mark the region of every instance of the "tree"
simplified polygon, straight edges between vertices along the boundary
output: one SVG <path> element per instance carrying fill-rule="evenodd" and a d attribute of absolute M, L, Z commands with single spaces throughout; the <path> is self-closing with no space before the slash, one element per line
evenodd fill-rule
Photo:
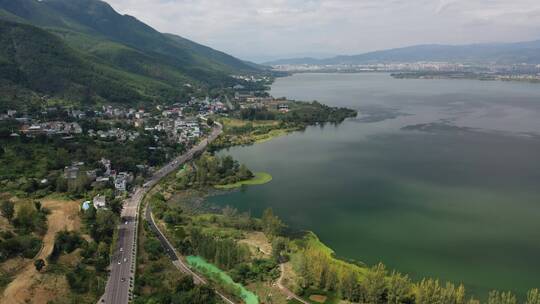
<path fill-rule="evenodd" d="M 325 286 L 324 286 L 326 290 L 335 290 L 337 289 L 339 285 L 339 281 L 337 272 L 333 268 L 329 268 L 327 272 L 326 273 Z"/>
<path fill-rule="evenodd" d="M 388 280 L 388 293 L 387 298 L 388 304 L 398 304 L 405 303 L 407 299 L 411 298 L 412 287 L 412 283 L 407 275 L 403 275 L 394 271 L 391 275 Z"/>
<path fill-rule="evenodd" d="M 61 176 L 57 178 L 56 183 L 56 191 L 59 192 L 66 192 L 68 189 L 68 184 L 66 179 L 62 176 Z"/>
<path fill-rule="evenodd" d="M 273 240 L 272 245 L 272 255 L 273 259 L 277 262 L 285 262 L 283 259 L 282 252 L 286 250 L 287 249 L 287 245 L 288 243 L 286 239 L 282 237 L 278 237 Z"/>
<path fill-rule="evenodd" d="M 488 304 L 517 304 L 517 300 L 515 296 L 511 292 L 507 292 L 491 291 L 489 294 L 488 300 Z"/>
<path fill-rule="evenodd" d="M 5 200 L 0 205 L 0 209 L 2 213 L 3 216 L 11 223 L 15 213 L 14 204 L 13 202 Z"/>
<path fill-rule="evenodd" d="M 526 304 L 540 304 L 540 293 L 539 289 L 531 289 L 527 294 L 527 299 Z"/>
<path fill-rule="evenodd" d="M 253 173 L 248 169 L 246 165 L 242 164 L 239 169 L 238 174 L 239 179 L 242 180 L 247 180 L 253 177 Z"/>
<path fill-rule="evenodd" d="M 40 234 L 44 234 L 47 231 L 46 216 L 44 213 L 39 212 L 35 209 L 33 205 L 29 204 L 22 204 L 20 208 L 18 208 L 15 219 L 13 221 L 14 226 L 22 230 L 27 233 L 32 232 L 36 232 Z"/>
<path fill-rule="evenodd" d="M 363 286 L 364 296 L 365 302 L 371 304 L 378 304 L 384 302 L 384 296 L 387 291 L 387 287 L 385 281 L 386 276 L 387 272 L 383 264 L 378 264 L 370 269 L 367 273 L 363 282 Z"/>
<path fill-rule="evenodd" d="M 433 304 L 441 302 L 442 294 L 442 288 L 440 285 L 438 280 L 428 279 L 424 279 L 419 283 L 416 300 L 417 304 Z"/>
<path fill-rule="evenodd" d="M 108 206 L 115 214 L 120 215 L 123 208 L 123 204 L 121 200 L 117 199 L 113 199 L 109 201 Z"/>
<path fill-rule="evenodd" d="M 105 271 L 110 262 L 109 256 L 110 246 L 104 242 L 100 242 L 97 247 L 97 255 L 95 267 L 97 271 L 101 272 Z"/>
<path fill-rule="evenodd" d="M 158 260 L 163 251 L 161 244 L 157 239 L 153 238 L 149 238 L 144 241 L 144 246 L 145 252 L 147 252 L 150 260 Z"/>
<path fill-rule="evenodd" d="M 341 291 L 344 297 L 348 300 L 352 302 L 355 302 L 359 300 L 358 298 L 358 294 L 356 293 L 358 284 L 358 278 L 357 274 L 353 271 L 349 270 L 346 270 L 346 271 L 342 276 L 340 283 L 341 283 Z"/>
<path fill-rule="evenodd" d="M 182 278 L 177 282 L 176 287 L 176 292 L 186 292 L 192 290 L 195 286 L 192 276 L 182 276 Z"/>
<path fill-rule="evenodd" d="M 35 268 L 38 272 L 42 270 L 45 265 L 45 261 L 42 259 L 38 259 L 34 261 L 34 264 Z"/>
<path fill-rule="evenodd" d="M 194 288 L 190 293 L 191 296 L 189 301 L 188 301 L 184 303 L 203 304 L 211 304 L 218 303 L 219 299 L 216 295 L 212 288 L 207 285 L 199 285 Z"/>
<path fill-rule="evenodd" d="M 284 225 L 280 219 L 276 216 L 273 213 L 273 211 L 270 207 L 263 212 L 262 219 L 263 229 L 266 235 L 270 238 L 281 235 Z"/>
<path fill-rule="evenodd" d="M 91 235 L 94 239 L 94 240 L 98 242 L 102 241 L 109 242 L 112 240 L 112 236 L 117 222 L 117 217 L 112 211 L 106 210 L 99 210 L 96 215 L 96 219 L 91 228 Z"/>

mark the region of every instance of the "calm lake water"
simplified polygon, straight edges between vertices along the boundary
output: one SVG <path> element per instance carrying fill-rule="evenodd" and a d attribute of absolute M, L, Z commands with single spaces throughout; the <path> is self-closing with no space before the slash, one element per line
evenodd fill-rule
<path fill-rule="evenodd" d="M 330 105 L 351 107 L 359 110 L 362 114 L 339 125 L 318 126 L 254 146 L 233 148 L 222 153 L 230 154 L 255 171 L 266 171 L 273 175 L 273 181 L 267 185 L 250 187 L 243 191 L 210 198 L 213 203 L 232 206 L 259 216 L 269 206 L 289 225 L 295 228 L 312 230 L 339 255 L 372 264 L 381 261 L 390 267 L 409 274 L 415 278 L 432 277 L 466 284 L 469 290 L 482 297 L 491 289 L 511 290 L 523 294 L 527 289 L 540 286 L 540 85 L 514 82 L 486 82 L 471 80 L 396 80 L 385 74 L 301 74 L 276 80 L 271 94 L 301 100 L 317 100 Z"/>

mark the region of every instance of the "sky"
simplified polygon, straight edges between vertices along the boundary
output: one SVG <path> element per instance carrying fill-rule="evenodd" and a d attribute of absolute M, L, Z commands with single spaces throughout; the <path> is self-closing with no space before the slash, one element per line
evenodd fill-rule
<path fill-rule="evenodd" d="M 246 60 L 261 62 L 277 59 L 308 56 L 317 57 L 327 57 L 335 55 L 356 54 L 377 50 L 429 43 L 456 44 L 523 41 L 540 39 L 540 0 L 105 0 L 121 13 L 133 16 L 162 32 L 174 33 Z"/>

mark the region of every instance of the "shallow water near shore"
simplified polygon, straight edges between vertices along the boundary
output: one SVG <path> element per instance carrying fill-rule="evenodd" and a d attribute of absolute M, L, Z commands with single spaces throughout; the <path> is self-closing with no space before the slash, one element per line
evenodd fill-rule
<path fill-rule="evenodd" d="M 490 289 L 513 290 L 522 296 L 526 290 L 540 285 L 540 85 L 515 82 L 489 82 L 473 80 L 437 80 L 393 79 L 387 74 L 361 74 L 300 74 L 276 80 L 271 92 L 275 97 L 284 96 L 300 100 L 316 100 L 334 106 L 345 106 L 358 109 L 362 115 L 338 125 L 316 126 L 254 146 L 233 148 L 220 153 L 230 154 L 254 171 L 268 172 L 274 177 L 271 183 L 207 199 L 212 203 L 231 206 L 259 215 L 269 206 L 289 225 L 295 228 L 312 230 L 340 256 L 373 264 L 380 261 L 415 278 L 432 277 L 464 284 L 477 296 L 484 297 Z"/>

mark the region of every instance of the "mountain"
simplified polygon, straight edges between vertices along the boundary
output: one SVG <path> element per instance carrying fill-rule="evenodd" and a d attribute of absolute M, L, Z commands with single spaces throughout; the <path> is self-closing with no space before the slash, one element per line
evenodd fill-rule
<path fill-rule="evenodd" d="M 323 65 L 383 63 L 402 62 L 435 61 L 488 64 L 487 63 L 509 64 L 526 63 L 536 64 L 540 63 L 540 40 L 528 42 L 509 43 L 474 44 L 468 45 L 422 45 L 386 50 L 371 52 L 358 55 L 340 56 L 325 59 L 303 58 L 284 59 L 265 63 L 267 65 L 300 64 Z"/>
<path fill-rule="evenodd" d="M 75 101 L 107 100 L 111 102 L 128 103 L 134 100 L 142 100 L 146 98 L 138 92 L 137 79 L 133 78 L 109 67 L 69 47 L 58 37 L 46 31 L 30 25 L 5 21 L 0 21 L 0 92 L 0 101 L 3 106 L 16 106 L 17 101 L 38 102 L 43 95 L 58 96 Z"/>
<path fill-rule="evenodd" d="M 1 38 L 3 42 L 0 60 L 3 69 L 8 69 L 20 78 L 9 78 L 2 73 L 0 79 L 1 86 L 20 93 L 8 97 L 0 93 L 2 100 L 24 96 L 48 94 L 64 99 L 89 100 L 105 100 L 113 102 L 130 102 L 167 101 L 185 96 L 190 90 L 185 84 L 203 88 L 217 88 L 234 84 L 231 74 L 254 74 L 263 72 L 260 66 L 240 60 L 234 57 L 175 35 L 161 33 L 131 16 L 118 14 L 108 3 L 98 0 L 0 0 Z M 66 69 L 58 68 L 69 64 L 80 78 L 66 77 Z M 122 89 L 117 94 L 107 93 L 106 84 Z M 33 74 L 47 76 L 38 81 Z M 20 41 L 23 36 L 31 41 Z M 80 81 L 89 78 L 96 81 Z M 87 94 L 82 97 L 81 90 Z"/>

